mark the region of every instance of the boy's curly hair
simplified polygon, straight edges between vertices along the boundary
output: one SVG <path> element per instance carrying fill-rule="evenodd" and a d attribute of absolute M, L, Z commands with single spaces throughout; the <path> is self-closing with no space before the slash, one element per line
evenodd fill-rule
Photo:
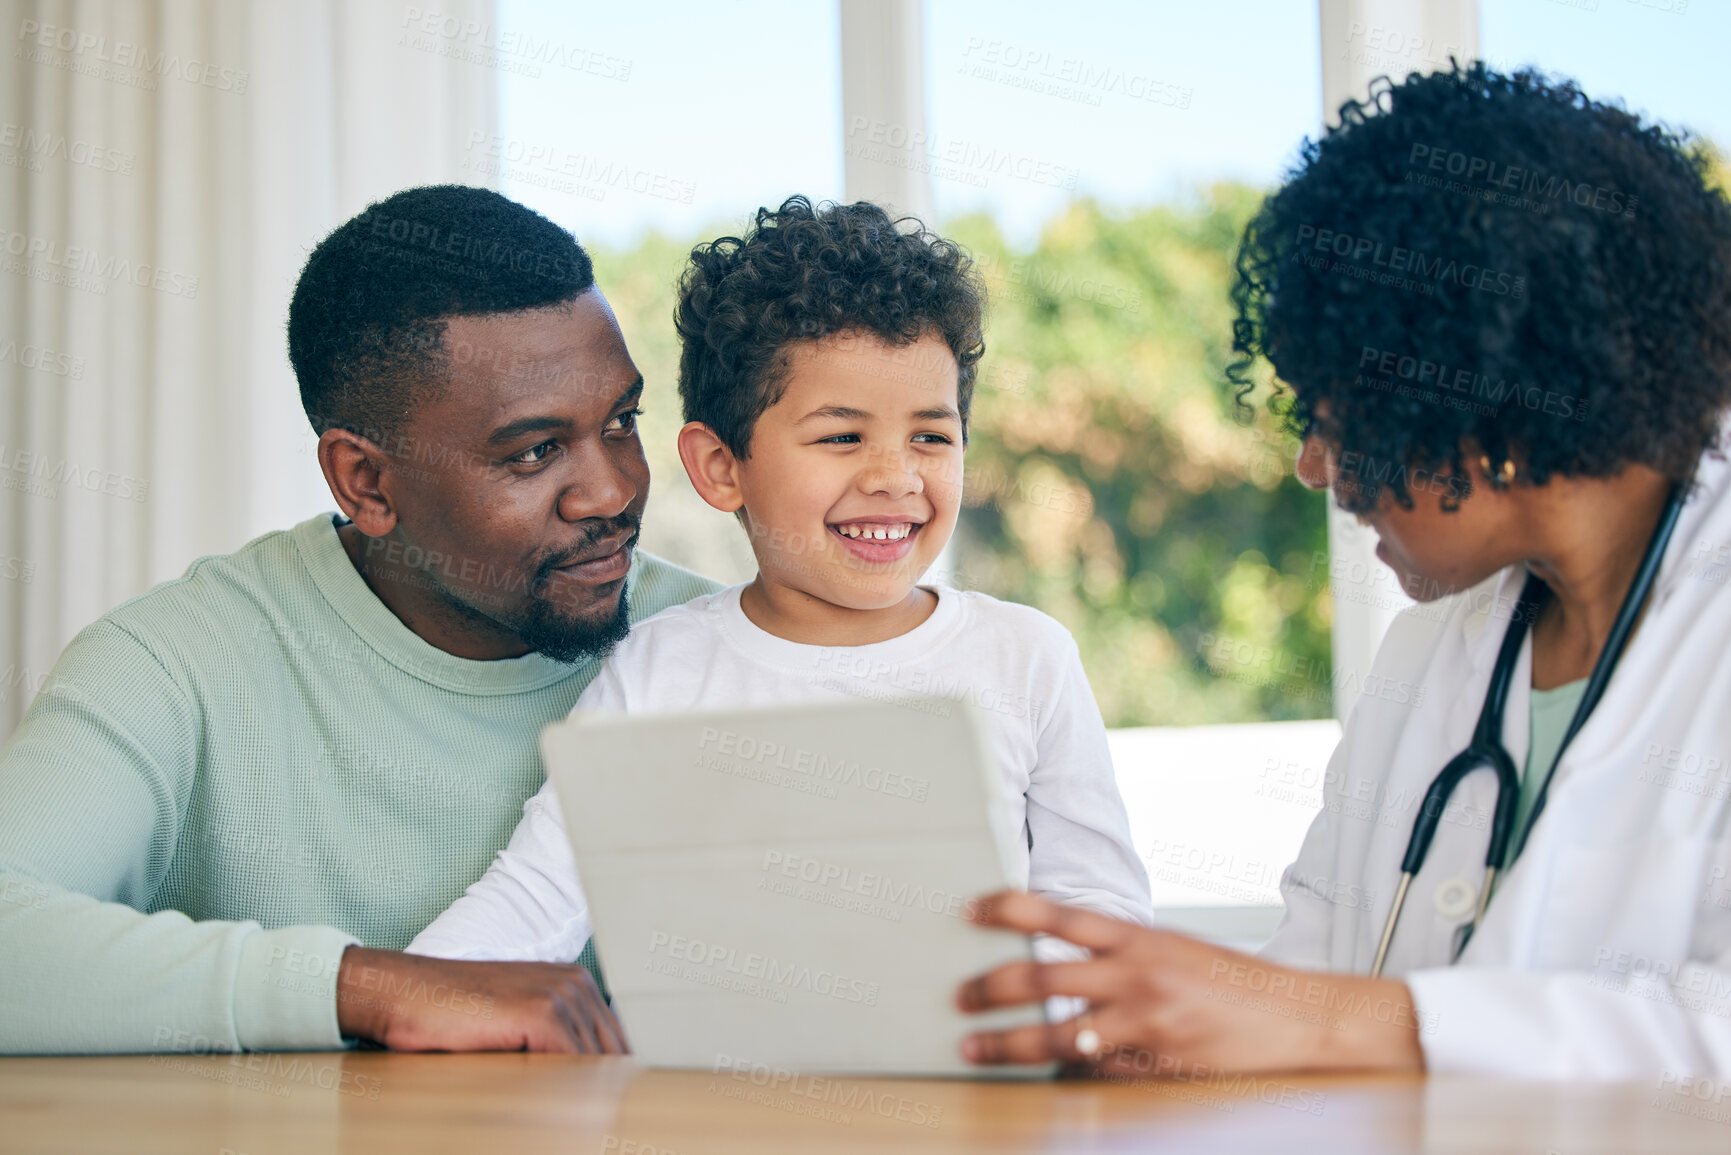
<path fill-rule="evenodd" d="M 1236 262 L 1233 382 L 1241 405 L 1252 390 L 1252 358 L 1265 356 L 1279 376 L 1272 401 L 1300 437 L 1314 431 L 1358 462 L 1336 489 L 1347 508 L 1366 513 L 1386 490 L 1410 509 L 1405 470 L 1425 468 L 1465 480 L 1463 443 L 1488 457 L 1493 485 L 1502 488 L 1505 462 L 1535 485 L 1554 476 L 1607 477 L 1636 462 L 1685 481 L 1703 452 L 1716 446 L 1721 411 L 1731 402 L 1731 204 L 1709 181 L 1708 159 L 1692 142 L 1613 105 L 1591 100 L 1572 82 L 1525 71 L 1506 75 L 1477 64 L 1373 86 L 1370 103 L 1344 105 L 1340 125 L 1305 145 L 1297 169 L 1247 226 Z"/>
<path fill-rule="evenodd" d="M 977 364 L 984 351 L 982 331 L 984 288 L 962 248 L 929 232 L 915 219 L 892 220 L 882 208 L 868 202 L 814 205 L 805 196 L 793 196 L 776 209 L 760 208 L 745 237 L 726 236 L 694 248 L 679 284 L 674 319 L 682 344 L 679 386 L 685 420 L 706 423 L 739 459 L 747 458 L 755 421 L 781 397 L 786 350 L 791 344 L 849 332 L 867 333 L 893 345 L 908 345 L 933 332 L 947 344 L 959 367 L 957 406 L 966 427 Z"/>

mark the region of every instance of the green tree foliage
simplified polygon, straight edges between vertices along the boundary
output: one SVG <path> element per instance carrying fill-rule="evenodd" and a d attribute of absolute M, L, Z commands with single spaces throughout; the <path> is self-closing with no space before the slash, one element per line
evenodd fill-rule
<path fill-rule="evenodd" d="M 1332 712 L 1325 504 L 1290 477 L 1295 444 L 1260 404 L 1248 428 L 1223 382 L 1231 355 L 1228 289 L 1236 243 L 1261 194 L 1251 188 L 1222 185 L 1193 207 L 1164 206 L 1116 217 L 1083 200 L 1048 225 L 1032 252 L 1014 252 L 984 216 L 954 221 L 944 230 L 975 253 L 992 293 L 988 340 L 969 451 L 971 491 L 959 548 L 967 584 L 1050 612 L 1074 632 L 1106 721 L 1115 726 L 1320 717 Z"/>
<path fill-rule="evenodd" d="M 1038 607 L 1062 621 L 1076 636 L 1095 693 L 1109 726 L 1187 724 L 1328 716 L 1331 710 L 1325 504 L 1290 478 L 1294 445 L 1262 405 L 1247 426 L 1223 383 L 1230 354 L 1229 277 L 1238 235 L 1262 194 L 1244 186 L 1221 186 L 1193 206 L 1155 207 L 1119 217 L 1081 200 L 1049 224 L 1031 252 L 1016 252 L 984 216 L 951 221 L 943 231 L 972 250 L 991 292 L 986 354 L 973 408 L 963 521 L 953 552 L 958 583 Z M 699 507 L 673 455 L 677 350 L 671 326 L 672 286 L 688 246 L 653 237 L 628 254 L 597 253 L 597 271 L 650 388 L 645 434 L 658 489 L 646 526 L 647 547 L 720 576 L 741 578 L 743 539 L 729 519 Z"/>

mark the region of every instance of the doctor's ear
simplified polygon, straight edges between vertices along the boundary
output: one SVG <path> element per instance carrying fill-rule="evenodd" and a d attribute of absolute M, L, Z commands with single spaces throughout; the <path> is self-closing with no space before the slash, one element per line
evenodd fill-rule
<path fill-rule="evenodd" d="M 686 424 L 679 433 L 677 443 L 681 461 L 695 490 L 704 501 L 721 512 L 735 512 L 744 505 L 738 482 L 739 460 L 706 423 L 693 421 Z"/>

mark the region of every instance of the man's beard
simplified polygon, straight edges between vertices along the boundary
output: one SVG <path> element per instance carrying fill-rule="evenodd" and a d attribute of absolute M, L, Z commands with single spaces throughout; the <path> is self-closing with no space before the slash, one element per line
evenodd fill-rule
<path fill-rule="evenodd" d="M 629 632 L 629 582 L 621 584 L 616 611 L 605 620 L 593 621 L 563 617 L 554 603 L 532 593 L 530 607 L 526 616 L 514 626 L 517 636 L 534 650 L 556 661 L 571 663 L 587 658 L 604 659 Z"/>
<path fill-rule="evenodd" d="M 587 535 L 587 540 L 575 548 L 546 556 L 537 563 L 527 583 L 527 606 L 520 611 L 504 614 L 467 601 L 448 588 L 444 592 L 448 601 L 459 611 L 507 629 L 532 650 L 559 662 L 572 663 L 588 658 L 604 659 L 629 632 L 629 581 L 622 581 L 614 610 L 602 619 L 567 616 L 561 605 L 545 596 L 555 570 L 571 563 L 596 541 L 628 527 L 632 532 L 627 546 L 634 549 L 641 524 L 634 516 L 613 519 Z"/>

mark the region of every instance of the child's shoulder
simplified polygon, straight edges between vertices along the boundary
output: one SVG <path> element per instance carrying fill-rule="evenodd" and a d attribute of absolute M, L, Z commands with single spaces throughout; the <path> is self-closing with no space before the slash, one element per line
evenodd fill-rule
<path fill-rule="evenodd" d="M 628 634 L 615 648 L 610 659 L 616 667 L 633 664 L 656 652 L 664 653 L 670 648 L 686 649 L 703 647 L 708 639 L 719 635 L 721 614 L 731 590 L 724 589 L 701 594 L 686 601 L 661 610 L 632 624 Z"/>
<path fill-rule="evenodd" d="M 718 629 L 722 612 L 731 598 L 737 600 L 737 591 L 731 587 L 702 593 L 685 601 L 665 608 L 633 624 L 628 639 Z"/>
<path fill-rule="evenodd" d="M 968 626 L 979 626 L 983 633 L 1006 640 L 1015 639 L 1039 649 L 1050 649 L 1066 653 L 1075 648 L 1073 636 L 1062 623 L 1035 607 L 1000 599 L 979 591 L 958 590 L 943 586 L 941 596 L 958 598 Z"/>

